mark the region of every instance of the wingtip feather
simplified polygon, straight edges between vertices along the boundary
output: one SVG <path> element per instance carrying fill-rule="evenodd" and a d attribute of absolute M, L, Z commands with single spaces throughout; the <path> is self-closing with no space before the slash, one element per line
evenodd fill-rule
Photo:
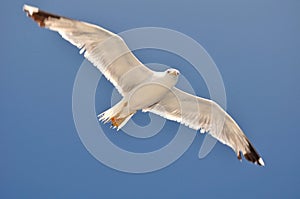
<path fill-rule="evenodd" d="M 27 16 L 31 18 L 41 27 L 45 27 L 46 25 L 46 20 L 49 18 L 54 18 L 59 19 L 62 17 L 57 15 L 49 13 L 39 9 L 39 8 L 31 6 L 25 4 L 23 7 L 23 9 L 27 14 Z"/>
<path fill-rule="evenodd" d="M 244 154 L 243 154 L 245 158 L 249 161 L 259 165 L 261 166 L 265 166 L 264 162 L 260 155 L 257 152 L 249 141 L 248 142 L 248 152 Z"/>
<path fill-rule="evenodd" d="M 265 166 L 265 164 L 262 158 L 260 157 L 258 161 L 258 164 L 262 166 Z"/>
<path fill-rule="evenodd" d="M 28 15 L 32 16 L 34 14 L 32 13 L 36 13 L 39 12 L 39 8 L 32 6 L 30 6 L 26 4 L 24 4 L 23 7 L 23 11 L 25 11 Z"/>

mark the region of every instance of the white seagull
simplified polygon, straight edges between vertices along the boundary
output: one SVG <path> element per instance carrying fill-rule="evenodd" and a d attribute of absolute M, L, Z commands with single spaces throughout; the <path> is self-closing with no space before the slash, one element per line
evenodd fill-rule
<path fill-rule="evenodd" d="M 235 121 L 217 104 L 213 101 L 189 94 L 175 87 L 180 73 L 175 69 L 169 69 L 163 72 L 152 71 L 140 62 L 131 52 L 121 37 L 101 27 L 85 22 L 75 20 L 43 11 L 36 7 L 24 5 L 23 9 L 31 19 L 32 18 L 40 26 L 58 32 L 65 39 L 80 49 L 80 53 L 84 53 L 84 57 L 94 64 L 103 74 L 117 89 L 123 97 L 121 101 L 114 106 L 98 116 L 100 121 L 111 122 L 113 127 L 118 129 L 122 128 L 133 115 L 139 110 L 146 112 L 152 112 L 168 119 L 179 122 L 193 129 L 198 130 L 202 133 L 207 132 L 217 139 L 222 143 L 227 145 L 233 149 L 240 161 L 241 159 L 241 154 L 249 161 L 259 165 L 264 166 L 263 160 Z"/>

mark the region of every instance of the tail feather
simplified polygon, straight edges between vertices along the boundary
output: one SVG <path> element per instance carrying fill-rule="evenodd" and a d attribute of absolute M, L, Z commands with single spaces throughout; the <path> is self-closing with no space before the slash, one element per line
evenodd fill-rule
<path fill-rule="evenodd" d="M 127 102 L 121 101 L 120 102 L 111 108 L 102 113 L 98 115 L 98 119 L 104 123 L 112 122 L 111 123 L 113 128 L 117 128 L 117 130 L 121 129 L 129 120 L 134 114 L 136 112 L 128 112 L 126 108 L 127 104 Z"/>

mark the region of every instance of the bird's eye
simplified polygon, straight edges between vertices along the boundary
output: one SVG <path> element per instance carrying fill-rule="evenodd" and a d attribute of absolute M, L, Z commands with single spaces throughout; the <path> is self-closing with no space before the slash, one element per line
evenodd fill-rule
<path fill-rule="evenodd" d="M 169 74 L 170 72 L 168 69 L 167 73 Z"/>

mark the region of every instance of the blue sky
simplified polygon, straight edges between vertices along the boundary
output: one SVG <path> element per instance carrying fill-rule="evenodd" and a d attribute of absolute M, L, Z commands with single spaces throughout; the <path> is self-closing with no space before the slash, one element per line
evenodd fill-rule
<path fill-rule="evenodd" d="M 298 130 L 300 93 L 299 81 L 300 75 L 299 41 L 300 30 L 299 11 L 300 5 L 299 1 L 240 1 L 236 0 L 222 1 L 184 1 L 150 1 L 145 3 L 138 1 L 99 1 L 91 0 L 81 1 L 59 0 L 47 1 L 12 1 L 3 2 L 0 21 L 2 27 L 0 40 L 1 44 L 0 89 L 0 198 L 181 198 L 185 197 L 192 198 L 240 197 L 247 198 L 260 197 L 267 198 L 299 198 L 300 168 L 298 141 L 300 137 Z M 244 161 L 240 164 L 231 149 L 219 143 L 206 158 L 199 160 L 197 155 L 204 136 L 198 135 L 186 153 L 173 164 L 161 170 L 145 174 L 133 174 L 116 171 L 102 164 L 92 157 L 78 138 L 72 115 L 72 90 L 76 74 L 83 59 L 76 48 L 64 41 L 55 33 L 41 29 L 24 15 L 22 8 L 24 3 L 35 5 L 45 10 L 98 24 L 116 33 L 133 28 L 148 26 L 163 27 L 179 31 L 193 38 L 205 48 L 217 65 L 222 75 L 226 90 L 228 111 L 242 127 L 249 138 L 265 160 L 266 167 L 262 168 Z M 186 63 L 176 57 L 164 52 L 146 50 L 135 53 L 142 62 L 157 62 L 173 66 Z M 142 151 L 144 146 L 139 141 L 120 133 L 111 135 L 110 139 L 123 147 L 130 142 L 129 150 Z M 160 135 L 163 140 L 171 139 L 178 125 L 170 123 L 168 128 Z M 101 101 L 101 90 L 97 90 L 97 111 L 106 106 L 108 101 Z M 155 142 L 162 144 L 157 138 L 148 143 L 142 142 L 150 149 L 155 146 Z M 196 92 L 208 98 L 207 90 L 204 85 Z M 112 88 L 109 83 L 103 82 L 107 89 Z"/>

